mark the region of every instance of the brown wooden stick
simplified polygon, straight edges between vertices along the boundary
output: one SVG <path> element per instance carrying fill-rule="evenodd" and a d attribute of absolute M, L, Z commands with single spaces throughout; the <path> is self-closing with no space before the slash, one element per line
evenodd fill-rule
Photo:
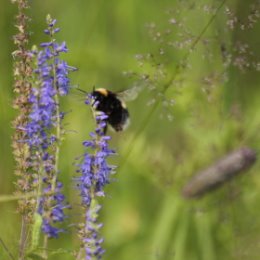
<path fill-rule="evenodd" d="M 228 154 L 221 159 L 217 162 L 210 166 L 206 169 L 199 172 L 189 181 L 183 189 L 182 193 L 185 198 L 195 198 L 199 197 L 212 190 L 217 188 L 232 178 L 243 172 L 247 170 L 253 165 L 256 160 L 256 152 L 250 148 L 244 147 L 232 152 Z"/>

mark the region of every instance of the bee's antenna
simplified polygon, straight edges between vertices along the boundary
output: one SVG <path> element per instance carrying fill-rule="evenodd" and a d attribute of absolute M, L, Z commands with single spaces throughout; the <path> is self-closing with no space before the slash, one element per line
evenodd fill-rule
<path fill-rule="evenodd" d="M 95 84 L 93 87 L 93 93 L 95 90 Z"/>
<path fill-rule="evenodd" d="M 78 88 L 76 88 L 77 90 L 84 93 L 85 94 L 89 93 L 88 92 L 82 89 Z"/>

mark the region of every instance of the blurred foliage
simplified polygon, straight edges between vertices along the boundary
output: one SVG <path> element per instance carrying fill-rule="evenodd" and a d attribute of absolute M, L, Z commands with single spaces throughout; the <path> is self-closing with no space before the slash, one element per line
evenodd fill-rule
<path fill-rule="evenodd" d="M 67 42 L 70 51 L 66 56 L 68 63 L 80 69 L 72 79 L 73 84 L 88 91 L 94 86 L 107 88 L 116 91 L 128 88 L 138 84 L 144 85 L 144 89 L 137 99 L 129 104 L 132 124 L 124 133 L 112 133 L 112 145 L 119 154 L 113 161 L 118 165 L 117 174 L 108 189 L 101 214 L 106 252 L 104 259 L 198 260 L 237 259 L 250 260 L 259 259 L 260 251 L 259 191 L 260 181 L 258 176 L 259 162 L 248 172 L 200 200 L 190 201 L 182 198 L 181 189 L 191 176 L 231 150 L 246 145 L 258 150 L 260 141 L 259 70 L 259 32 L 259 1 L 226 0 L 212 21 L 208 24 L 221 2 L 205 0 L 195 1 L 116 0 L 76 1 L 32 1 L 31 15 L 31 43 L 38 44 L 46 39 L 42 33 L 47 12 L 58 19 L 58 24 L 62 30 L 58 37 Z M 1 195 L 11 194 L 15 191 L 11 145 L 12 128 L 11 123 L 15 113 L 11 106 L 13 97 L 12 86 L 12 36 L 15 32 L 13 18 L 16 12 L 15 7 L 7 1 L 0 0 L 0 37 L 1 41 L 0 94 L 0 141 L 0 187 Z M 67 222 L 76 223 L 78 202 L 75 186 L 71 181 L 75 173 L 73 159 L 83 153 L 82 141 L 88 138 L 88 132 L 94 127 L 82 98 L 72 94 L 63 103 L 63 110 L 68 112 L 66 119 L 67 138 L 62 146 L 61 163 L 61 177 L 65 184 L 65 192 L 74 207 Z M 0 237 L 14 256 L 17 251 L 20 227 L 15 202 L 1 202 L 0 207 Z M 77 243 L 76 237 L 70 236 L 74 225 L 70 225 L 67 233 L 59 239 L 52 241 L 53 255 L 50 259 L 73 259 L 69 253 Z M 9 259 L 7 254 L 0 243 L 0 259 Z M 190 46 L 199 39 L 194 49 Z M 60 247 L 64 250 L 54 251 Z"/>

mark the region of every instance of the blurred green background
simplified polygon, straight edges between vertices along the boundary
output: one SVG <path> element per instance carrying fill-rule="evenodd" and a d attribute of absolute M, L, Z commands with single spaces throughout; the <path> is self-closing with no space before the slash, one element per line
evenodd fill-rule
<path fill-rule="evenodd" d="M 182 199 L 181 189 L 197 171 L 209 165 L 230 151 L 246 145 L 259 151 L 260 110 L 259 37 L 259 1 L 227 1 L 214 17 L 214 12 L 222 1 L 120 0 L 57 1 L 31 1 L 31 8 L 28 13 L 31 17 L 31 45 L 47 40 L 42 32 L 45 27 L 45 17 L 49 13 L 56 18 L 61 31 L 58 35 L 58 40 L 67 42 L 69 53 L 63 56 L 69 64 L 79 69 L 72 77 L 72 84 L 88 91 L 94 86 L 107 88 L 114 91 L 122 90 L 138 84 L 143 85 L 144 89 L 136 100 L 128 104 L 132 123 L 124 133 L 112 133 L 111 146 L 117 150 L 118 156 L 112 160 L 119 167 L 114 181 L 109 185 L 100 218 L 104 225 L 101 233 L 105 238 L 105 259 L 136 260 L 197 260 L 238 259 L 249 260 L 260 259 L 260 196 L 259 161 L 246 173 L 219 189 L 196 201 Z M 15 189 L 14 163 L 11 150 L 12 122 L 16 113 L 12 108 L 12 52 L 14 48 L 11 36 L 15 34 L 14 21 L 16 7 L 7 1 L 0 0 L 0 62 L 0 126 L 0 195 L 12 194 Z M 83 98 L 73 94 L 63 99 L 63 110 L 68 112 L 65 121 L 67 136 L 62 148 L 60 169 L 66 195 L 74 208 L 69 213 L 68 225 L 75 222 L 79 213 L 79 206 L 76 198 L 77 192 L 72 181 L 75 171 L 73 164 L 74 158 L 83 153 L 82 141 L 88 138 L 88 133 L 93 127 L 90 112 L 84 104 Z M 1 202 L 0 207 L 0 236 L 12 253 L 17 254 L 20 224 L 15 202 Z M 71 234 L 75 229 L 71 224 L 67 232 L 60 239 L 51 241 L 51 248 L 73 250 L 77 245 L 77 237 Z M 71 254 L 53 255 L 50 259 L 73 259 Z M 0 244 L 0 260 L 9 258 Z M 174 80 L 166 92 L 161 91 L 173 76 Z M 194 51 L 190 46 L 199 39 Z M 141 78 L 145 75 L 149 75 L 148 83 Z M 202 37 L 198 38 L 204 30 Z"/>

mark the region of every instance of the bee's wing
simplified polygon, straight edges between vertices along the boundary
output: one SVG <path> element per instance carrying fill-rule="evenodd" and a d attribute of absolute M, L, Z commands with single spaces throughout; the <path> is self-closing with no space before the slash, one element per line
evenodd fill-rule
<path fill-rule="evenodd" d="M 136 86 L 132 87 L 128 89 L 121 91 L 117 92 L 116 95 L 121 99 L 124 101 L 132 101 L 136 99 L 143 88 L 143 86 Z"/>

